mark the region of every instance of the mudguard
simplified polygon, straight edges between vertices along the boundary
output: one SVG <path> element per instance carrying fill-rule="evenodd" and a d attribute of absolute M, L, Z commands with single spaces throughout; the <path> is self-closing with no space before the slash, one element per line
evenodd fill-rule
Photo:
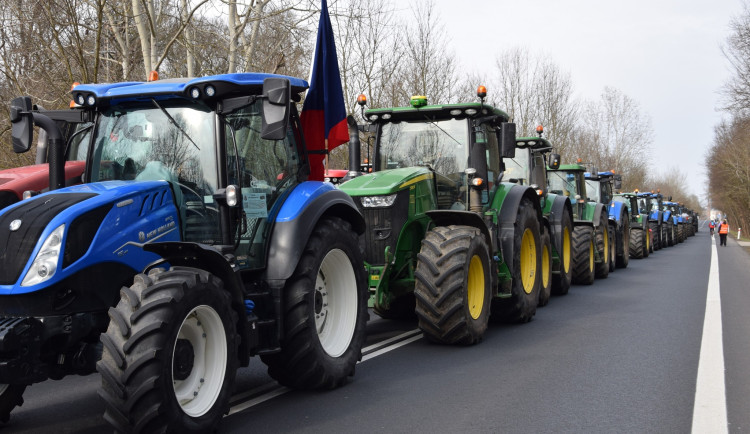
<path fill-rule="evenodd" d="M 349 222 L 358 234 L 362 234 L 365 229 L 364 219 L 356 206 L 352 197 L 328 183 L 313 181 L 306 181 L 297 186 L 288 196 L 277 214 L 270 239 L 266 275 L 266 280 L 280 280 L 284 281 L 291 276 L 303 252 L 304 247 L 318 221 L 327 215 L 339 217 Z"/>
<path fill-rule="evenodd" d="M 475 227 L 479 229 L 487 240 L 491 242 L 493 251 L 497 251 L 497 241 L 491 235 L 487 224 L 480 215 L 474 212 L 457 210 L 432 210 L 425 213 L 431 219 L 435 226 L 462 225 Z"/>

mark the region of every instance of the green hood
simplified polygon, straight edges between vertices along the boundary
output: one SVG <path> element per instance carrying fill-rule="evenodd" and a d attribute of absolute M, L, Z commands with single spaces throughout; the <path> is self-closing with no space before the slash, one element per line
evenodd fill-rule
<path fill-rule="evenodd" d="M 360 176 L 341 184 L 339 188 L 351 196 L 369 196 L 386 195 L 398 192 L 411 185 L 424 179 L 432 179 L 433 175 L 431 171 L 425 167 L 409 167 L 375 172 Z"/>

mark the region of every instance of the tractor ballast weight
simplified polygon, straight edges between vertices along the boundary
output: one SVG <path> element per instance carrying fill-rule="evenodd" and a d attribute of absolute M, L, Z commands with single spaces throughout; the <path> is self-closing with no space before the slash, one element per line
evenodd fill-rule
<path fill-rule="evenodd" d="M 328 183 L 307 181 L 306 151 L 295 105 L 308 84 L 302 79 L 268 74 L 239 73 L 189 79 L 77 86 L 71 93 L 79 106 L 69 112 L 95 124 L 88 143 L 83 184 L 60 189 L 61 171 L 50 170 L 50 191 L 0 210 L 0 291 L 0 320 L 4 326 L 0 339 L 0 385 L 0 419 L 7 420 L 27 385 L 72 374 L 101 373 L 106 420 L 118 431 L 213 431 L 227 410 L 237 367 L 249 365 L 250 356 L 261 355 L 272 377 L 291 388 L 331 388 L 343 384 L 354 371 L 365 337 L 367 290 L 363 262 L 356 243 L 365 223 L 351 198 Z M 57 112 L 28 110 L 25 104 L 17 104 L 11 114 L 18 150 L 25 148 L 32 122 L 45 128 L 51 139 L 49 153 L 59 155 L 65 144 L 54 130 Z"/>
<path fill-rule="evenodd" d="M 515 150 L 515 130 L 506 113 L 482 102 L 428 106 L 424 97 L 413 97 L 411 106 L 368 110 L 363 114 L 376 131 L 372 171 L 343 183 L 339 188 L 354 197 L 365 218 L 367 229 L 361 240 L 369 275 L 372 308 L 384 318 L 418 317 L 420 327 L 431 341 L 452 344 L 472 344 L 480 341 L 487 327 L 491 303 L 493 317 L 508 321 L 528 321 L 535 314 L 539 291 L 540 229 L 543 223 L 538 197 L 531 187 L 514 185 L 503 180 L 503 158 L 513 157 Z"/>

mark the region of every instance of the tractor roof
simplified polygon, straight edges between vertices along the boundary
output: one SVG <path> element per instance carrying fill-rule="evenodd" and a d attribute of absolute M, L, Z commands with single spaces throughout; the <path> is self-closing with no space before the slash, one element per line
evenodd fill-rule
<path fill-rule="evenodd" d="M 575 163 L 571 164 L 561 164 L 558 169 L 554 169 L 548 168 L 548 170 L 555 171 L 577 172 L 585 172 L 585 167 L 579 164 Z"/>
<path fill-rule="evenodd" d="M 150 97 L 159 96 L 177 96 L 189 98 L 192 90 L 197 88 L 202 95 L 208 87 L 212 86 L 216 97 L 232 95 L 246 95 L 250 93 L 260 93 L 265 78 L 287 78 L 290 82 L 293 94 L 300 93 L 309 87 L 307 81 L 297 78 L 273 74 L 255 73 L 234 73 L 194 78 L 178 78 L 152 81 L 148 82 L 128 82 L 97 84 L 82 84 L 75 87 L 71 92 L 75 101 L 80 103 L 91 96 L 95 97 L 94 104 L 89 103 L 85 105 L 97 105 L 100 101 L 137 99 L 144 96 Z M 83 100 L 77 101 L 82 96 Z"/>
<path fill-rule="evenodd" d="M 605 179 L 609 178 L 614 177 L 615 174 L 611 171 L 601 171 L 594 174 L 593 174 L 589 172 L 585 172 L 585 178 L 588 180 L 594 180 Z"/>
<path fill-rule="evenodd" d="M 416 108 L 411 106 L 386 108 L 370 109 L 365 112 L 365 116 L 370 122 L 379 123 L 399 121 L 413 121 L 434 120 L 457 119 L 474 118 L 493 115 L 499 117 L 501 121 L 506 122 L 509 120 L 508 114 L 503 111 L 486 104 L 482 104 L 476 103 L 445 104 L 443 105 L 426 105 Z"/>
<path fill-rule="evenodd" d="M 547 140 L 543 138 L 539 137 L 520 137 L 516 139 L 516 147 L 521 148 L 529 148 L 534 150 L 545 151 L 545 152 L 553 150 L 552 144 Z"/>

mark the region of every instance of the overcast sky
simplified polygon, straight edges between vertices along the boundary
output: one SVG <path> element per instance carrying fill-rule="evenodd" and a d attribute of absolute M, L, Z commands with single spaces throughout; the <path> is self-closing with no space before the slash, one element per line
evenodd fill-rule
<path fill-rule="evenodd" d="M 713 139 L 713 129 L 721 119 L 719 90 L 729 75 L 728 63 L 721 51 L 729 33 L 728 22 L 742 11 L 742 0 L 630 0 L 626 1 L 594 0 L 436 0 L 436 7 L 460 64 L 465 70 L 487 74 L 491 73 L 496 55 L 512 47 L 527 47 L 532 54 L 543 54 L 552 59 L 562 70 L 570 73 L 578 97 L 597 100 L 605 86 L 614 87 L 638 102 L 643 113 L 650 116 L 655 134 L 653 146 L 653 170 L 661 172 L 677 165 L 689 178 L 689 189 L 703 200 L 705 179 L 704 156 Z"/>

